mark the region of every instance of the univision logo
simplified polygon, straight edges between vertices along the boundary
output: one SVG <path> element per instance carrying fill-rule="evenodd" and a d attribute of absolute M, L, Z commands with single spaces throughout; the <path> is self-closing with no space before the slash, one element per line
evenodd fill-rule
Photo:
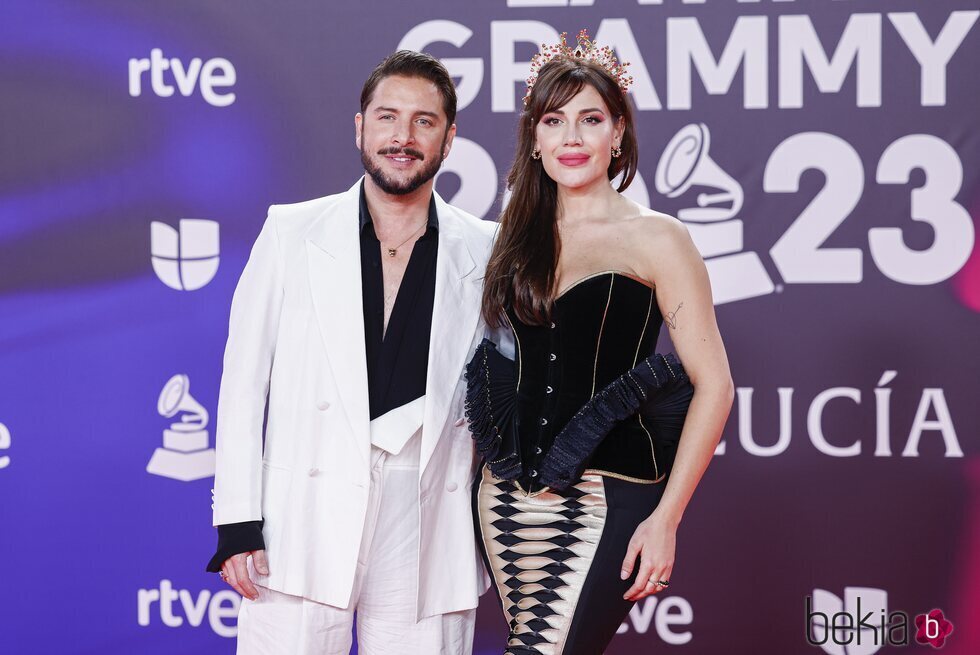
<path fill-rule="evenodd" d="M 179 219 L 179 229 L 158 221 L 151 222 L 151 262 L 157 277 L 170 288 L 186 291 L 200 289 L 210 282 L 216 273 L 219 265 L 219 226 L 216 221 L 201 219 Z"/>

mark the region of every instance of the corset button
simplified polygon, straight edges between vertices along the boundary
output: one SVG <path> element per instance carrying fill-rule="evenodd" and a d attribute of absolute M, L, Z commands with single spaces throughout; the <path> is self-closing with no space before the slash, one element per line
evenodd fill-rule
<path fill-rule="evenodd" d="M 535 478 L 537 477 L 538 473 L 536 470 L 532 469 L 529 474 L 531 476 L 529 477 Z"/>
<path fill-rule="evenodd" d="M 557 357 L 555 353 L 551 353 L 550 356 L 550 361 L 554 362 L 557 358 Z"/>
<path fill-rule="evenodd" d="M 545 426 L 548 424 L 548 420 L 547 419 L 542 417 L 540 420 L 540 424 L 543 426 Z"/>
<path fill-rule="evenodd" d="M 539 456 L 543 452 L 540 446 L 536 446 L 535 449 L 535 454 L 539 454 Z"/>
<path fill-rule="evenodd" d="M 550 385 L 546 387 L 546 393 L 551 394 L 553 391 L 553 389 Z"/>
<path fill-rule="evenodd" d="M 556 324 L 553 322 L 550 323 L 550 328 L 553 329 L 556 327 Z"/>

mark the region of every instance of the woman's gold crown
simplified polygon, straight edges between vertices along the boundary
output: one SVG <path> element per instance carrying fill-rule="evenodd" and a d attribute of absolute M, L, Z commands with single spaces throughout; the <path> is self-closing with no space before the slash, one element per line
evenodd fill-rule
<path fill-rule="evenodd" d="M 583 29 L 578 33 L 576 46 L 572 48 L 566 43 L 567 32 L 562 32 L 560 36 L 560 43 L 552 45 L 542 44 L 540 52 L 534 55 L 531 61 L 531 72 L 526 80 L 527 90 L 523 101 L 526 106 L 541 68 L 552 59 L 563 57 L 588 60 L 598 64 L 605 68 L 614 78 L 625 94 L 634 79 L 625 71 L 630 62 L 618 62 L 615 55 L 610 47 L 606 46 L 601 47 L 589 39 L 587 30 Z"/>

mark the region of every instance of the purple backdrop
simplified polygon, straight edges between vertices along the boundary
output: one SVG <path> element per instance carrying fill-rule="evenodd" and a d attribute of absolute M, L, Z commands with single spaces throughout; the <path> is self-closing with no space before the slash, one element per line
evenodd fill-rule
<path fill-rule="evenodd" d="M 914 616 L 938 607 L 955 626 L 945 652 L 980 653 L 980 485 L 978 392 L 980 271 L 974 232 L 980 209 L 978 122 L 980 46 L 976 4 L 966 1 L 550 0 L 290 2 L 12 0 L 0 7 L 0 653 L 233 653 L 237 596 L 203 568 L 214 546 L 210 504 L 214 413 L 231 295 L 269 204 L 303 200 L 346 189 L 361 171 L 352 130 L 360 86 L 376 62 L 400 46 L 441 56 L 458 81 L 459 139 L 436 185 L 445 198 L 492 221 L 499 210 L 528 60 L 538 44 L 585 27 L 631 62 L 642 159 L 631 197 L 686 221 L 706 260 L 738 393 L 724 439 L 680 526 L 672 586 L 634 608 L 609 653 L 820 653 L 805 638 L 828 636 L 805 612 L 867 612 L 898 622 L 905 612 L 914 644 Z M 500 653 L 504 624 L 489 594 L 479 610 L 476 654 Z M 867 628 L 836 633 L 852 643 L 822 647 L 830 655 L 875 653 L 883 636 Z"/>

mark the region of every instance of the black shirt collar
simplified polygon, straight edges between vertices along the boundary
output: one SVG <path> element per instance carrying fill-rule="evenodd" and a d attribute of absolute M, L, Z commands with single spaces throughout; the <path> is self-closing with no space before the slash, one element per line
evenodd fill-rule
<path fill-rule="evenodd" d="M 366 199 L 365 186 L 363 178 L 360 186 L 359 227 L 359 231 L 363 233 L 365 226 L 370 224 L 373 230 L 373 219 L 369 211 Z M 427 226 L 426 233 L 430 229 L 438 230 L 439 224 L 434 190 L 430 198 Z"/>

